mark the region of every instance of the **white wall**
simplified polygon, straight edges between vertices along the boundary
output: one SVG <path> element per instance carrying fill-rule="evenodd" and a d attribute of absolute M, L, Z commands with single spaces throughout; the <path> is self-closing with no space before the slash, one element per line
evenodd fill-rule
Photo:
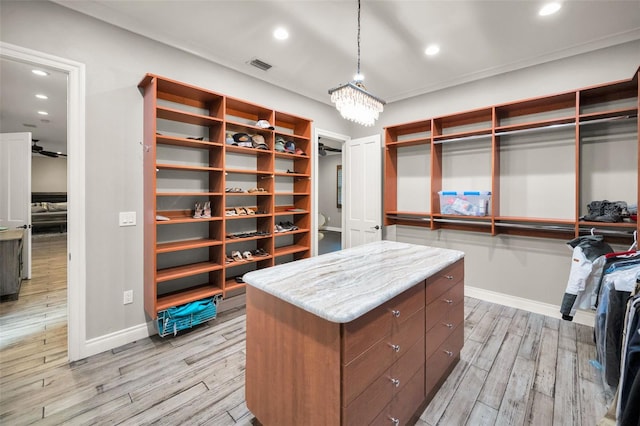
<path fill-rule="evenodd" d="M 37 155 L 32 155 L 32 192 L 67 192 L 67 160 L 63 157 L 54 158 Z"/>
<path fill-rule="evenodd" d="M 143 287 L 143 239 L 142 226 L 118 228 L 118 211 L 134 211 L 142 218 L 142 163 L 143 101 L 137 86 L 146 73 L 153 73 L 276 109 L 313 119 L 316 126 L 347 135 L 348 126 L 330 106 L 309 99 L 161 44 L 101 22 L 53 3 L 38 1 L 3 1 L 0 17 L 0 39 L 5 42 L 80 62 L 86 64 L 86 247 L 87 282 L 86 287 L 86 338 L 91 339 L 119 332 L 146 322 L 142 301 Z M 134 304 L 122 305 L 122 294 L 125 289 L 134 289 Z"/>
<path fill-rule="evenodd" d="M 318 157 L 318 211 L 329 219 L 325 226 L 331 228 L 337 228 L 342 229 L 342 209 L 337 209 L 337 165 L 341 165 L 342 161 L 342 157 L 339 153 L 338 155 L 328 155 L 324 157 Z"/>
<path fill-rule="evenodd" d="M 465 111 L 528 98 L 548 95 L 619 80 L 626 80 L 632 77 L 640 65 L 640 40 L 494 77 L 394 103 L 386 107 L 377 128 L 372 131 L 383 132 L 381 127 Z M 397 226 L 384 230 L 389 239 L 461 250 L 466 253 L 466 285 L 555 305 L 559 305 L 566 286 L 570 266 L 571 252 L 563 240 L 508 236 L 491 237 L 485 234 L 445 230 L 431 231 L 416 227 Z M 399 202 L 407 204 L 403 209 L 430 210 L 427 197 L 400 200 L 401 196 L 407 197 L 416 192 L 417 185 L 398 192 Z M 355 137 L 371 134 L 371 130 L 354 128 L 351 133 Z M 428 177 L 411 178 L 416 182 L 422 182 L 428 194 Z M 573 170 L 574 162 L 572 157 L 566 160 L 572 163 L 568 168 Z M 533 155 L 526 161 L 539 161 Z M 415 158 L 402 160 L 416 162 Z M 487 178 L 485 172 L 479 180 Z M 558 183 L 549 181 L 550 187 Z M 423 158 L 428 159 L 428 155 L 420 154 Z M 477 183 L 486 186 L 486 181 Z M 460 182 L 464 177 L 457 177 Z"/>

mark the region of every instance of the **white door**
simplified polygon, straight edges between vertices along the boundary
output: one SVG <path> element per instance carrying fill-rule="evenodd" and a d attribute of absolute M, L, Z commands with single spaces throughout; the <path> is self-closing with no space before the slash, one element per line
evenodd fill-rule
<path fill-rule="evenodd" d="M 25 236 L 23 246 L 23 278 L 31 279 L 31 218 L 30 209 L 31 187 L 31 133 L 6 133 L 0 135 L 0 226 L 5 226 L 10 229 L 25 228 Z"/>
<path fill-rule="evenodd" d="M 343 235 L 343 249 L 381 240 L 382 234 L 382 205 L 381 201 L 382 189 L 381 173 L 382 169 L 381 157 L 381 145 L 380 134 L 362 138 L 349 140 L 345 144 L 345 166 L 343 166 L 344 192 L 345 199 L 343 204 L 345 211 L 345 229 Z"/>

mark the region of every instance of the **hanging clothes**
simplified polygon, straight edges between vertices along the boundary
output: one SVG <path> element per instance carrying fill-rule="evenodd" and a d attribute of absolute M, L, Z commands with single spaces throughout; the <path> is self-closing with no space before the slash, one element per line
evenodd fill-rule
<path fill-rule="evenodd" d="M 620 259 L 608 259 L 610 263 L 603 273 L 598 300 L 594 329 L 594 333 L 598 358 L 603 368 L 603 376 L 605 383 L 614 388 L 618 386 L 620 375 L 620 366 L 623 331 L 625 323 L 625 314 L 627 310 L 627 301 L 635 288 L 636 276 L 640 271 L 640 257 L 633 259 L 624 258 Z"/>
<path fill-rule="evenodd" d="M 624 341 L 622 350 L 621 373 L 616 416 L 621 426 L 636 426 L 640 425 L 640 295 L 636 294 L 629 303 L 626 322 L 623 336 Z"/>
<path fill-rule="evenodd" d="M 595 309 L 599 290 L 599 285 L 606 260 L 604 255 L 613 252 L 612 248 L 605 242 L 603 235 L 589 235 L 576 238 L 566 243 L 573 249 L 572 262 L 568 282 L 562 302 L 560 311 L 564 320 L 572 321 L 577 309 Z"/>

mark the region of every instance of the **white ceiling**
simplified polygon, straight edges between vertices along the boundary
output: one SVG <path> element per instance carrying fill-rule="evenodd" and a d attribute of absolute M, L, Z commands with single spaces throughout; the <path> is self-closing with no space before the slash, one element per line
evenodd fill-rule
<path fill-rule="evenodd" d="M 368 90 L 378 97 L 391 102 L 470 81 L 625 42 L 640 39 L 640 0 L 565 0 L 560 11 L 553 16 L 541 17 L 536 14 L 544 2 L 528 0 L 445 0 L 415 1 L 363 0 L 361 24 L 361 68 Z M 331 103 L 327 90 L 352 79 L 356 70 L 357 48 L 357 0 L 316 1 L 310 0 L 163 0 L 134 1 L 108 0 L 55 0 L 58 4 L 196 55 L 324 103 Z M 285 26 L 291 35 L 287 41 L 277 41 L 271 35 L 277 26 Z M 259 70 L 246 63 L 255 57 L 272 65 L 269 71 Z M 430 42 L 440 44 L 441 52 L 434 57 L 427 57 L 423 52 Z M 3 99 L 8 78 L 2 77 Z M 50 135 L 40 135 L 44 142 Z"/>

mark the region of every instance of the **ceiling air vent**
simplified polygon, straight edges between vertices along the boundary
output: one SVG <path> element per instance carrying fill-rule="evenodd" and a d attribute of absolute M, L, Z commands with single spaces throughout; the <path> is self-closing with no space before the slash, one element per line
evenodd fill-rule
<path fill-rule="evenodd" d="M 38 127 L 34 124 L 23 123 L 24 128 L 25 127 L 32 128 L 36 128 Z"/>
<path fill-rule="evenodd" d="M 259 59 L 255 58 L 248 63 L 251 65 L 261 70 L 266 71 L 273 67 L 269 64 Z"/>

